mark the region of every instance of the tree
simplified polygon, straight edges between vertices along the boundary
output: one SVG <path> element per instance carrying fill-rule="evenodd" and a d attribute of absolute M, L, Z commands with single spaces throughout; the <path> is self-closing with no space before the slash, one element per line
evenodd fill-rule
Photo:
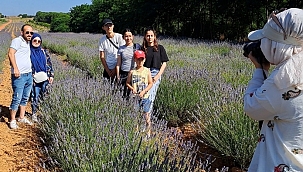
<path fill-rule="evenodd" d="M 82 5 L 74 7 L 70 10 L 70 27 L 72 32 L 93 32 L 91 18 L 91 6 L 86 4 L 84 5 Z"/>
<path fill-rule="evenodd" d="M 50 25 L 50 31 L 55 32 L 69 32 L 70 30 L 69 25 L 70 19 L 70 15 L 66 13 L 59 13 L 55 14 L 52 15 L 54 15 Z"/>

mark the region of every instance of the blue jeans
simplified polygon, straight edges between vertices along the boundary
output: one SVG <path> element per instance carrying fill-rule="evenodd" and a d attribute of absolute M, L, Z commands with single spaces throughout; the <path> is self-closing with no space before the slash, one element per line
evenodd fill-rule
<path fill-rule="evenodd" d="M 12 86 L 13 92 L 12 99 L 10 107 L 11 110 L 17 111 L 19 106 L 26 106 L 27 103 L 29 98 L 33 81 L 32 74 L 31 72 L 29 73 L 21 74 L 20 77 L 16 77 L 13 75 L 11 75 Z"/>
<path fill-rule="evenodd" d="M 159 86 L 161 81 L 161 77 L 155 82 L 157 83 L 154 83 L 152 87 L 149 91 L 150 94 L 149 97 L 151 105 L 150 106 L 149 113 L 151 113 L 153 109 L 153 106 L 157 91 L 157 90 Z M 159 69 L 154 68 L 150 68 L 152 78 L 154 77 L 158 74 L 159 70 Z"/>
<path fill-rule="evenodd" d="M 31 96 L 32 101 L 31 104 L 32 110 L 32 114 L 36 113 L 38 108 L 39 101 L 39 97 L 43 98 L 43 97 L 46 92 L 46 87 L 48 84 L 49 83 L 47 79 L 46 81 L 44 81 L 40 83 L 36 83 L 34 82 L 33 84 Z"/>

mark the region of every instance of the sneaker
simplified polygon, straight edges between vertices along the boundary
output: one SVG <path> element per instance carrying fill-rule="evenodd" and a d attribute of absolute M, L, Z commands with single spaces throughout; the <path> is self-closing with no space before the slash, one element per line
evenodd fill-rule
<path fill-rule="evenodd" d="M 12 120 L 9 124 L 9 127 L 12 129 L 17 129 L 18 127 L 17 122 L 16 124 L 16 120 Z"/>
<path fill-rule="evenodd" d="M 32 121 L 34 122 L 38 122 L 38 118 L 36 114 L 33 114 L 31 117 Z"/>
<path fill-rule="evenodd" d="M 26 117 L 22 118 L 23 119 L 19 118 L 18 121 L 18 122 L 23 123 L 30 125 L 32 125 L 32 121 L 31 123 Z"/>

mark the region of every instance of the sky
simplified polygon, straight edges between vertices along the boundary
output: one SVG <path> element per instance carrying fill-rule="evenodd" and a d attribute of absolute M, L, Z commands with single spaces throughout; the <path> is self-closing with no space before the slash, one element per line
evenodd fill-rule
<path fill-rule="evenodd" d="M 37 11 L 48 12 L 62 12 L 66 13 L 69 12 L 72 7 L 78 6 L 84 4 L 91 4 L 91 0 L 1 0 L 0 5 L 0 13 L 1 13 L 6 16 L 16 16 L 20 14 L 22 14 L 35 15 Z"/>

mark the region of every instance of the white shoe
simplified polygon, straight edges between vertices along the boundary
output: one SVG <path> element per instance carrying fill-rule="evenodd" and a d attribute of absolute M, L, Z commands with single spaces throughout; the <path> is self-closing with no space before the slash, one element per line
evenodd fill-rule
<path fill-rule="evenodd" d="M 32 114 L 31 118 L 33 122 L 38 122 L 38 118 L 36 114 Z"/>
<path fill-rule="evenodd" d="M 18 120 L 18 122 L 24 123 L 30 125 L 32 125 L 32 122 L 30 121 L 25 117 L 21 119 L 20 117 Z"/>
<path fill-rule="evenodd" d="M 17 122 L 16 124 L 16 120 L 11 120 L 13 121 L 10 121 L 9 127 L 12 129 L 17 129 L 18 127 Z"/>

